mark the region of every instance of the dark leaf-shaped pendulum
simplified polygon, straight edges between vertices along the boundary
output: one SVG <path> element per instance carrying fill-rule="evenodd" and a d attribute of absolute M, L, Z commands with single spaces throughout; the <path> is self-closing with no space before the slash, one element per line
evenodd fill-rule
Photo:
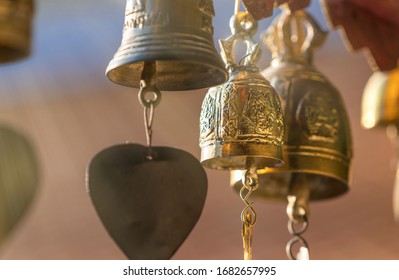
<path fill-rule="evenodd" d="M 147 148 L 137 144 L 124 144 L 103 150 L 94 157 L 88 169 L 88 183 L 92 200 L 98 214 L 109 233 L 126 255 L 131 259 L 169 259 L 176 251 L 191 231 L 200 217 L 206 196 L 207 186 L 206 174 L 197 159 L 185 151 L 167 147 L 152 147 L 153 159 L 149 161 Z"/>

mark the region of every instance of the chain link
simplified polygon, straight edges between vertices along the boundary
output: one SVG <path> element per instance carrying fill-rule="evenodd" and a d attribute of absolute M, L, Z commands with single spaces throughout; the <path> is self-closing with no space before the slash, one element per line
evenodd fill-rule
<path fill-rule="evenodd" d="M 288 230 L 292 237 L 288 242 L 286 246 L 286 253 L 289 259 L 292 260 L 305 259 L 309 259 L 309 247 L 307 241 L 301 235 L 307 230 L 308 226 L 308 221 L 306 213 L 299 219 L 301 220 L 296 220 L 290 216 L 288 223 Z M 298 242 L 301 246 L 299 251 L 295 256 L 292 251 L 295 244 L 297 244 Z M 295 227 L 295 225 L 299 225 L 299 228 Z"/>

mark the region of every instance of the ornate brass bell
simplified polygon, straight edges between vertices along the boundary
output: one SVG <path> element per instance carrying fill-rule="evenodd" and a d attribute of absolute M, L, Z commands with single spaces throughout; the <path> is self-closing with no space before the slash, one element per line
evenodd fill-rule
<path fill-rule="evenodd" d="M 362 103 L 362 114 L 361 123 L 364 128 L 373 128 L 378 126 L 399 125 L 399 67 L 389 72 L 383 72 L 377 71 L 371 76 L 365 88 Z"/>
<path fill-rule="evenodd" d="M 33 7 L 33 0 L 0 0 L 0 63 L 7 63 L 16 61 L 26 57 L 30 54 L 31 46 L 31 35 L 33 15 L 34 14 Z"/>
<path fill-rule="evenodd" d="M 253 164 L 259 168 L 278 165 L 282 163 L 283 118 L 280 101 L 275 91 L 268 81 L 261 75 L 255 63 L 258 59 L 260 53 L 259 44 L 255 44 L 252 39 L 257 29 L 257 23 L 248 12 L 240 12 L 232 17 L 230 21 L 230 27 L 233 35 L 227 39 L 220 41 L 222 56 L 227 66 L 229 73 L 229 81 L 216 88 L 211 88 L 207 94 L 203 102 L 200 120 L 200 133 L 201 163 L 206 167 L 216 169 L 243 170 L 248 168 L 247 163 L 249 158 L 253 158 Z M 235 64 L 234 51 L 234 45 L 237 40 L 243 40 L 247 46 L 247 53 L 239 64 Z"/>
<path fill-rule="evenodd" d="M 348 182 L 350 162 L 352 156 L 350 127 L 344 104 L 338 92 L 331 84 L 312 64 L 312 58 L 313 50 L 321 46 L 325 39 L 326 35 L 312 17 L 303 10 L 292 13 L 288 10 L 284 10 L 267 31 L 264 39 L 267 46 L 271 49 L 273 58 L 271 66 L 262 73 L 271 83 L 279 94 L 282 101 L 285 120 L 285 132 L 283 149 L 285 165 L 281 168 L 266 168 L 258 171 L 259 177 L 259 188 L 253 193 L 254 197 L 285 200 L 290 192 L 297 190 L 305 200 L 312 200 L 332 197 L 342 194 L 348 190 Z M 239 190 L 242 186 L 241 180 L 242 172 L 236 171 L 232 173 L 231 182 L 235 189 Z"/>
<path fill-rule="evenodd" d="M 106 70 L 107 77 L 115 83 L 132 87 L 139 88 L 144 62 L 156 62 L 157 75 L 155 83 L 160 90 L 186 90 L 211 87 L 224 83 L 227 79 L 227 72 L 214 47 L 212 22 L 214 15 L 214 9 L 212 0 L 127 0 L 125 19 L 122 43 Z"/>
<path fill-rule="evenodd" d="M 240 0 L 235 1 L 235 12 L 230 21 L 231 36 L 224 40 L 220 40 L 221 54 L 229 72 L 229 79 L 225 84 L 209 90 L 202 105 L 200 120 L 200 134 L 201 162 L 203 166 L 214 169 L 227 170 L 246 170 L 242 176 L 243 186 L 240 190 L 240 196 L 245 206 L 241 213 L 242 228 L 241 233 L 245 260 L 252 260 L 252 238 L 253 228 L 257 219 L 253 204 L 249 199 L 254 190 L 258 188 L 258 181 L 257 168 L 261 168 L 280 165 L 282 162 L 283 118 L 280 101 L 276 92 L 267 80 L 261 75 L 256 63 L 260 54 L 260 46 L 252 39 L 258 28 L 257 22 L 249 12 L 239 12 Z M 235 43 L 241 39 L 247 46 L 246 53 L 237 64 L 234 53 Z"/>

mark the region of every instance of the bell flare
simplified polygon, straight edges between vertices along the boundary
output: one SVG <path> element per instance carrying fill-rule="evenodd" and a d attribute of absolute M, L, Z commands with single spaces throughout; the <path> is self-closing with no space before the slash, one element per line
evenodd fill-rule
<path fill-rule="evenodd" d="M 259 144 L 231 143 L 223 144 L 216 142 L 214 144 L 202 149 L 201 154 L 201 164 L 207 168 L 219 170 L 245 170 L 248 166 L 248 162 L 250 162 L 258 168 L 264 168 L 268 166 L 280 166 L 283 164 L 281 150 L 278 146 L 267 146 Z"/>
<path fill-rule="evenodd" d="M 9 63 L 18 61 L 29 56 L 31 52 L 32 22 L 34 14 L 34 9 L 33 0 L 2 0 L 0 3 L 0 21 L 2 22 L 0 26 L 0 63 Z"/>
<path fill-rule="evenodd" d="M 214 9 L 212 0 L 128 0 L 127 2 L 122 42 L 120 47 L 107 67 L 106 76 L 115 83 L 130 87 L 139 88 L 141 77 L 145 62 L 156 62 L 156 85 L 161 90 L 172 91 L 189 90 L 212 87 L 224 83 L 228 78 L 227 70 L 215 48 L 213 38 L 213 25 Z"/>
<path fill-rule="evenodd" d="M 361 123 L 364 128 L 369 129 L 376 127 L 384 127 L 393 124 L 399 125 L 399 68 L 394 69 L 394 70 L 387 72 L 378 71 L 373 73 L 365 87 L 362 100 L 362 110 Z"/>
<path fill-rule="evenodd" d="M 202 52 L 202 57 L 210 61 L 201 60 L 200 52 L 196 55 L 194 50 L 186 52 L 185 61 L 178 57 L 184 55 L 185 51 L 181 50 L 171 52 L 161 52 L 150 57 L 149 53 L 135 58 L 131 56 L 127 58 L 115 59 L 108 66 L 106 74 L 107 78 L 113 82 L 124 86 L 136 88 L 140 87 L 141 74 L 144 67 L 144 61 L 156 61 L 157 76 L 155 83 L 160 90 L 169 91 L 177 91 L 192 90 L 206 88 L 224 83 L 227 78 L 227 73 L 223 65 L 218 65 L 218 57 L 210 55 L 206 56 Z"/>

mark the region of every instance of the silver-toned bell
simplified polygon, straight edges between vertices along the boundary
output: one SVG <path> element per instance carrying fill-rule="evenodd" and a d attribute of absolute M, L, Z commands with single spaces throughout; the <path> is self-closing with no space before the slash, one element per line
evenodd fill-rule
<path fill-rule="evenodd" d="M 285 164 L 282 168 L 266 168 L 258 171 L 259 177 L 259 187 L 252 195 L 269 199 L 286 200 L 288 194 L 294 190 L 307 188 L 310 200 L 327 198 L 340 195 L 348 191 L 348 185 L 352 148 L 350 126 L 344 104 L 339 93 L 334 87 L 312 64 L 313 50 L 320 47 L 324 41 L 326 34 L 308 13 L 302 10 L 293 13 L 285 9 L 268 30 L 264 39 L 267 46 L 271 49 L 273 57 L 271 66 L 262 73 L 269 80 L 280 96 L 282 101 L 285 120 L 285 131 L 283 152 Z M 242 172 L 237 171 L 232 173 L 231 183 L 237 191 L 242 187 L 241 178 Z"/>
<path fill-rule="evenodd" d="M 122 43 L 106 70 L 107 77 L 115 83 L 131 87 L 139 88 L 141 76 L 145 62 L 156 62 L 157 76 L 155 82 L 159 90 L 187 90 L 210 87 L 224 83 L 227 79 L 227 72 L 214 47 L 212 22 L 214 14 L 213 0 L 127 0 L 125 19 Z"/>
<path fill-rule="evenodd" d="M 0 63 L 7 63 L 17 61 L 26 57 L 30 54 L 31 50 L 32 24 L 34 13 L 33 0 L 0 0 Z"/>
<path fill-rule="evenodd" d="M 249 168 L 248 163 L 258 168 L 282 164 L 283 118 L 280 101 L 275 91 L 268 81 L 261 75 L 255 63 L 258 59 L 260 54 L 259 44 L 255 43 L 252 38 L 257 29 L 257 23 L 248 12 L 240 12 L 231 18 L 230 25 L 233 35 L 227 39 L 220 41 L 222 56 L 229 71 L 229 81 L 216 88 L 211 88 L 207 94 L 203 102 L 200 120 L 200 133 L 201 163 L 206 167 L 214 169 L 233 170 L 243 170 Z M 243 40 L 247 46 L 247 55 L 236 65 L 234 54 L 234 45 L 237 40 Z"/>

